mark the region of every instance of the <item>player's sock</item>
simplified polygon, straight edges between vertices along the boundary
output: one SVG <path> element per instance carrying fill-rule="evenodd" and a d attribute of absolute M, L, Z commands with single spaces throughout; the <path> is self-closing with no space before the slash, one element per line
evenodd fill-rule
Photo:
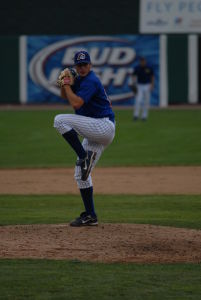
<path fill-rule="evenodd" d="M 73 129 L 67 132 L 62 135 L 67 142 L 69 143 L 76 153 L 80 159 L 84 159 L 86 156 L 86 152 L 83 147 L 81 143 L 75 130 Z"/>
<path fill-rule="evenodd" d="M 85 209 L 87 213 L 87 214 L 91 215 L 91 216 L 96 218 L 97 217 L 95 211 L 93 197 L 93 188 L 91 185 L 91 187 L 83 189 L 80 189 L 80 194 L 81 192 L 82 199 L 84 203 Z"/>

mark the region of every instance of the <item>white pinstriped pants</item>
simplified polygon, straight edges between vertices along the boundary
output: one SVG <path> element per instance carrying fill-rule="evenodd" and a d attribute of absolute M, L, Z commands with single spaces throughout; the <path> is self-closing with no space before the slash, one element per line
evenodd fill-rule
<path fill-rule="evenodd" d="M 86 151 L 90 150 L 97 153 L 96 158 L 93 163 L 92 168 L 93 169 L 98 161 L 101 155 L 104 150 L 112 141 L 115 135 L 115 127 L 114 123 L 109 120 L 109 118 L 92 118 L 78 115 L 74 114 L 60 114 L 55 117 L 54 122 L 54 126 L 61 135 L 73 129 L 82 137 L 84 138 L 82 144 Z M 86 181 L 81 181 L 81 170 L 79 166 L 75 166 L 75 179 L 77 183 L 79 189 L 84 188 L 88 188 L 93 185 L 91 175 L 91 173 Z"/>

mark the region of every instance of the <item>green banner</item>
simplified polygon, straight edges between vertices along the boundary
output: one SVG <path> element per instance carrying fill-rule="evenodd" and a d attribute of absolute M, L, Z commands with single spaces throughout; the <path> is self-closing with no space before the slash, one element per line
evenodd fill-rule
<path fill-rule="evenodd" d="M 19 49 L 18 45 L 19 37 L 7 37 L 1 36 L 0 39 L 0 47 L 1 51 L 0 60 L 1 71 L 0 73 L 1 91 L 0 104 L 5 103 L 19 103 Z"/>
<path fill-rule="evenodd" d="M 171 104 L 188 103 L 188 39 L 187 35 L 169 35 L 168 38 L 168 80 L 169 90 L 168 88 L 169 99 L 168 103 Z"/>

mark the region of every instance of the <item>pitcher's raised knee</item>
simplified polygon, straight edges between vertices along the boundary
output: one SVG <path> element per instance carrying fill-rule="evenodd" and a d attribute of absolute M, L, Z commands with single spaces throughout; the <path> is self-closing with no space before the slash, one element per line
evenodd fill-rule
<path fill-rule="evenodd" d="M 72 115 L 66 114 L 59 114 L 61 115 L 56 115 L 54 121 L 54 126 L 59 132 L 59 133 L 63 135 L 65 133 L 71 130 L 72 128 L 71 122 L 70 120 L 70 116 Z"/>
<path fill-rule="evenodd" d="M 62 134 L 63 134 L 69 130 L 70 129 L 66 126 L 64 117 L 62 116 L 64 115 L 59 114 L 61 115 L 56 115 L 54 119 L 54 128 L 56 128 L 59 133 Z"/>
<path fill-rule="evenodd" d="M 60 116 L 62 115 L 56 115 L 54 119 L 54 128 L 56 128 L 58 130 L 61 125 L 61 121 L 62 123 L 61 118 Z"/>

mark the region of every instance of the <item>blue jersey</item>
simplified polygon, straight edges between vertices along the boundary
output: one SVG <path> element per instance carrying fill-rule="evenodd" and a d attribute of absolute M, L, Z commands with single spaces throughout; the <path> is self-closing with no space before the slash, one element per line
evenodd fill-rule
<path fill-rule="evenodd" d="M 75 94 L 83 99 L 84 103 L 79 109 L 75 110 L 76 114 L 94 118 L 101 118 L 108 117 L 110 120 L 114 122 L 114 114 L 112 110 L 110 101 L 108 98 L 103 86 L 98 78 L 93 71 L 90 71 L 88 75 L 86 77 L 82 77 L 78 76 L 73 87 L 73 92 L 74 90 Z"/>
<path fill-rule="evenodd" d="M 140 84 L 147 84 L 151 83 L 153 75 L 153 69 L 151 67 L 147 66 L 137 66 L 134 70 L 133 75 L 136 76 L 137 76 L 137 82 Z"/>

